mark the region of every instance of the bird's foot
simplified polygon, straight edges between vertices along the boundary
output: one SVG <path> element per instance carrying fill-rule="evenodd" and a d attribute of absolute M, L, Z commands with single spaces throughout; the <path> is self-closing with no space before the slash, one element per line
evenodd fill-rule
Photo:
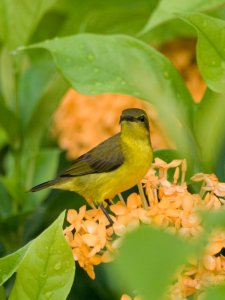
<path fill-rule="evenodd" d="M 107 229 L 111 227 L 113 225 L 113 221 L 105 208 L 102 202 L 100 205 L 100 207 L 107 219 L 108 219 L 109 223 L 106 227 Z"/>

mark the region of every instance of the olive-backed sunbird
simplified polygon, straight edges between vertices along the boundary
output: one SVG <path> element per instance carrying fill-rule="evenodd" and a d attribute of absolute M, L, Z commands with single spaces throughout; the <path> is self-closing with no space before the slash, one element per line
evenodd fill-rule
<path fill-rule="evenodd" d="M 120 118 L 121 130 L 120 132 L 107 139 L 86 153 L 77 158 L 67 170 L 56 178 L 33 187 L 30 191 L 35 192 L 48 187 L 67 190 L 74 191 L 80 194 L 86 199 L 89 204 L 94 203 L 100 205 L 104 213 L 106 213 L 102 204 L 104 200 L 111 199 L 116 195 L 132 187 L 140 182 L 149 169 L 153 158 L 153 153 L 150 140 L 149 123 L 147 115 L 144 110 L 136 108 L 130 108 L 122 111 Z"/>

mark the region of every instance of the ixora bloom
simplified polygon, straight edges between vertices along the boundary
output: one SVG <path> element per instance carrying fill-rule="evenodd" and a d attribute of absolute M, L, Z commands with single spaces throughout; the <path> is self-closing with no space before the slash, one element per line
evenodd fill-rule
<path fill-rule="evenodd" d="M 189 192 L 185 181 L 186 165 L 186 160 L 177 160 L 167 163 L 157 157 L 152 166 L 139 187 L 140 195 L 136 193 L 130 194 L 125 202 L 120 194 L 119 199 L 116 203 L 111 202 L 107 208 L 113 221 L 113 226 L 108 228 L 108 221 L 101 209 L 93 209 L 87 210 L 85 205 L 80 208 L 78 212 L 72 209 L 68 210 L 67 217 L 68 226 L 65 228 L 64 233 L 67 240 L 72 249 L 74 258 L 93 280 L 95 277 L 94 266 L 103 263 L 111 261 L 116 250 L 120 247 L 121 241 L 126 233 L 132 230 L 141 224 L 154 224 L 186 239 L 192 239 L 198 236 L 202 231 L 201 221 L 198 214 L 199 209 L 217 209 L 224 203 L 225 189 L 225 183 L 221 183 L 214 174 L 197 174 L 192 177 L 192 181 L 202 182 L 200 190 L 198 194 L 193 194 Z M 214 284 L 219 283 L 225 280 L 225 257 L 223 255 L 225 248 L 225 232 L 219 230 L 212 235 L 203 255 L 200 260 L 193 258 L 184 266 L 182 271 L 177 275 L 177 279 L 168 291 L 170 299 L 186 299 L 187 296 L 201 293 L 205 287 Z M 124 294 L 121 299 L 125 300 L 132 299 L 128 295 Z"/>
<path fill-rule="evenodd" d="M 154 149 L 165 148 L 171 147 L 172 144 L 163 132 L 162 127 L 160 123 L 160 119 L 157 114 L 155 109 L 150 104 L 135 97 L 121 94 L 106 94 L 94 96 L 89 96 L 81 94 L 73 89 L 69 89 L 63 98 L 59 106 L 54 114 L 52 128 L 53 135 L 56 137 L 58 143 L 62 149 L 66 150 L 69 159 L 73 159 L 86 152 L 97 144 L 109 137 L 118 132 L 119 128 L 118 120 L 122 110 L 133 107 L 144 109 L 150 117 L 151 121 L 151 138 Z"/>

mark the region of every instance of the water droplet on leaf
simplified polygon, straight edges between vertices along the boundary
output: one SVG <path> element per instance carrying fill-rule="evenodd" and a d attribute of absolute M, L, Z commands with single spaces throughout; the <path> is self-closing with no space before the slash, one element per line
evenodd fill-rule
<path fill-rule="evenodd" d="M 56 270 L 60 270 L 62 266 L 62 264 L 60 260 L 59 262 L 57 262 L 54 266 L 55 271 Z"/>
<path fill-rule="evenodd" d="M 203 21 L 203 28 L 206 28 L 208 26 L 208 22 L 206 21 L 207 20 Z"/>
<path fill-rule="evenodd" d="M 90 53 L 87 55 L 87 58 L 89 61 L 93 61 L 95 57 L 94 56 L 92 53 Z"/>
<path fill-rule="evenodd" d="M 52 296 L 53 292 L 46 292 L 45 295 L 47 299 L 48 299 Z"/>
<path fill-rule="evenodd" d="M 47 272 L 42 272 L 40 276 L 43 278 L 45 278 L 47 276 Z"/>
<path fill-rule="evenodd" d="M 169 79 L 170 77 L 170 75 L 168 71 L 164 71 L 163 75 L 165 79 Z"/>
<path fill-rule="evenodd" d="M 60 285 L 61 285 L 62 288 L 65 284 L 65 282 L 63 280 Z"/>
<path fill-rule="evenodd" d="M 218 63 L 214 60 L 212 60 L 211 63 L 212 66 L 216 66 L 217 64 Z"/>

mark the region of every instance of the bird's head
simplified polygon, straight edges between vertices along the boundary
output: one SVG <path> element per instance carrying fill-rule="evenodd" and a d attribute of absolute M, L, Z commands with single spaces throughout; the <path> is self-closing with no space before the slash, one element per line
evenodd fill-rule
<path fill-rule="evenodd" d="M 146 137 L 146 134 L 149 135 L 149 122 L 148 117 L 145 111 L 141 109 L 137 108 L 133 108 L 129 109 L 123 110 L 120 118 L 121 129 L 121 132 L 131 133 L 134 137 L 138 137 L 142 138 L 144 134 Z"/>

